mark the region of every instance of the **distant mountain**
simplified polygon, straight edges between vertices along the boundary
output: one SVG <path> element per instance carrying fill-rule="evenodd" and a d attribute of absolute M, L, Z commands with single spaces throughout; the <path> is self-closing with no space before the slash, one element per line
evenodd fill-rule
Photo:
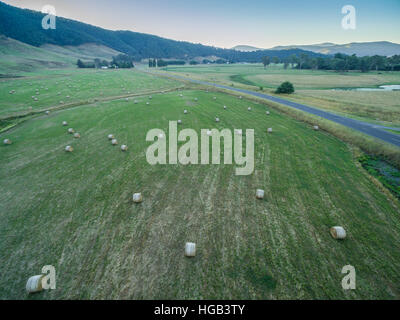
<path fill-rule="evenodd" d="M 232 50 L 234 50 L 244 52 L 252 52 L 260 50 L 264 50 L 266 49 L 261 49 L 256 47 L 244 45 L 239 45 L 232 48 Z"/>
<path fill-rule="evenodd" d="M 331 43 L 327 43 L 311 45 L 300 45 L 282 46 L 278 46 L 271 49 L 276 50 L 299 49 L 311 51 L 317 53 L 327 54 L 331 55 L 337 53 L 342 53 L 350 55 L 355 54 L 360 57 L 365 56 L 371 56 L 375 55 L 390 56 L 400 54 L 400 44 L 393 43 L 385 41 L 379 42 L 368 42 L 352 43 L 340 45 Z"/>
<path fill-rule="evenodd" d="M 157 58 L 192 59 L 198 57 L 215 56 L 233 62 L 260 62 L 263 56 L 285 58 L 293 54 L 298 55 L 304 51 L 300 49 L 278 50 L 270 50 L 251 52 L 244 52 L 228 49 L 224 49 L 185 42 L 171 40 L 152 35 L 128 31 L 112 31 L 65 18 L 57 17 L 56 30 L 44 30 L 40 24 L 45 15 L 39 12 L 15 7 L 0 2 L 0 34 L 27 44 L 37 47 L 48 45 L 54 45 L 69 48 L 87 44 L 95 44 L 110 48 L 115 51 L 131 55 L 137 60 L 148 58 Z M 321 56 L 321 54 L 310 52 L 306 52 L 312 56 Z"/>

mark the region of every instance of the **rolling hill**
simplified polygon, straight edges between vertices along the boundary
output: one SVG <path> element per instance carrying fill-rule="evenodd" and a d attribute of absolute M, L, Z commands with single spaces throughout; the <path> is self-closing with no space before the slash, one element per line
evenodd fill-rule
<path fill-rule="evenodd" d="M 74 47 L 90 43 L 95 43 L 132 56 L 137 61 L 147 58 L 171 58 L 188 60 L 197 57 L 216 56 L 234 62 L 260 62 L 261 58 L 266 55 L 284 58 L 293 54 L 299 54 L 304 51 L 299 49 L 281 50 L 271 50 L 252 52 L 244 52 L 228 49 L 224 49 L 198 44 L 167 39 L 152 35 L 128 31 L 112 31 L 73 20 L 57 17 L 57 30 L 43 30 L 41 24 L 44 14 L 39 12 L 15 7 L 0 2 L 0 33 L 8 37 L 36 47 L 51 45 Z M 320 56 L 320 54 L 309 52 L 310 56 Z"/>

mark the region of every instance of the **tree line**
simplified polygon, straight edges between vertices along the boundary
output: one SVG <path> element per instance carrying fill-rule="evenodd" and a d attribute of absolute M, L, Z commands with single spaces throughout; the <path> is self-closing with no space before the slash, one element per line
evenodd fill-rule
<path fill-rule="evenodd" d="M 339 72 L 344 72 L 356 70 L 363 72 L 368 72 L 372 70 L 379 71 L 400 71 L 400 55 L 396 55 L 389 57 L 376 55 L 372 56 L 358 57 L 354 55 L 349 56 L 341 53 L 338 53 L 333 56 L 321 57 L 311 57 L 305 53 L 301 53 L 299 56 L 294 54 L 286 58 L 282 59 L 278 57 L 263 56 L 261 60 L 265 68 L 272 63 L 277 64 L 282 63 L 285 69 L 290 68 L 294 69 L 329 70 L 333 70 Z"/>
<path fill-rule="evenodd" d="M 85 62 L 80 59 L 77 60 L 77 64 L 78 68 L 100 68 L 104 67 L 111 68 L 134 68 L 134 57 L 128 55 L 120 54 L 118 55 L 113 57 L 112 61 L 102 60 L 98 59 L 94 59 L 94 61 L 91 61 Z"/>

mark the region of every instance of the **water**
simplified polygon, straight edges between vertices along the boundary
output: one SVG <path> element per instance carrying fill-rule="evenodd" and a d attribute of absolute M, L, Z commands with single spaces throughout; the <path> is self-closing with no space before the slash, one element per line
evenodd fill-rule
<path fill-rule="evenodd" d="M 377 91 L 381 92 L 386 91 L 400 91 L 400 85 L 382 85 L 384 86 L 379 86 L 379 88 L 344 88 L 332 89 L 335 91 Z"/>

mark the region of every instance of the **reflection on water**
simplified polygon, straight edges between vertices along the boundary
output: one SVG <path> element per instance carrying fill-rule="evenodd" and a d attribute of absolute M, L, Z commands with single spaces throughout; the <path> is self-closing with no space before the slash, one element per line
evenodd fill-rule
<path fill-rule="evenodd" d="M 400 85 L 384 85 L 377 88 L 343 88 L 333 89 L 333 91 L 400 91 Z"/>

